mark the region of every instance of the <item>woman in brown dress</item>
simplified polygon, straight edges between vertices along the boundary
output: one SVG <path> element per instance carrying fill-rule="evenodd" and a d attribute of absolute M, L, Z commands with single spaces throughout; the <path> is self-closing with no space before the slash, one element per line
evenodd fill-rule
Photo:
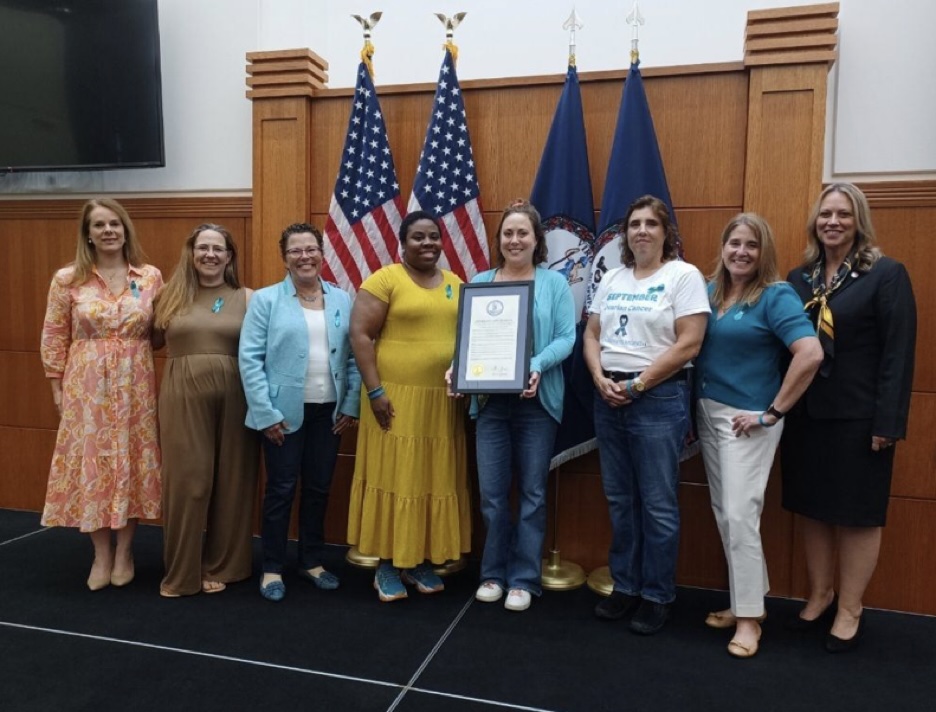
<path fill-rule="evenodd" d="M 251 290 L 241 287 L 237 277 L 236 247 L 228 231 L 219 225 L 201 224 L 186 240 L 178 266 L 157 301 L 155 327 L 165 332 L 169 352 L 159 395 L 160 440 L 163 451 L 164 576 L 159 593 L 165 597 L 221 592 L 227 583 L 250 578 L 252 565 L 251 524 L 258 463 L 258 444 L 255 434 L 244 426 L 246 406 L 237 360 L 240 332 Z"/>

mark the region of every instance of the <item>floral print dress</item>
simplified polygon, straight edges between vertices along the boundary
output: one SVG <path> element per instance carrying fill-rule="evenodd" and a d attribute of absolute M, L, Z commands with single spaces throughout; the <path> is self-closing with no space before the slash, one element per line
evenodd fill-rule
<path fill-rule="evenodd" d="M 131 518 L 156 518 L 160 512 L 160 454 L 157 431 L 155 372 L 150 338 L 153 320 L 153 299 L 164 283 L 158 269 L 148 265 L 129 268 L 125 289 L 115 297 L 96 270 L 80 285 L 69 284 L 73 268 L 60 269 L 52 280 L 41 340 L 41 355 L 47 378 L 62 378 L 61 418 L 50 472 L 42 525 L 76 527 L 83 532 L 124 527 Z"/>

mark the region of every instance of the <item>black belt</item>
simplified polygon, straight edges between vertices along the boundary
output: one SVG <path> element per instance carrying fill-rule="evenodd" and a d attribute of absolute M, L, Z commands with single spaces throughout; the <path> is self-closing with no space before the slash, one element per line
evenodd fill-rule
<path fill-rule="evenodd" d="M 603 370 L 602 372 L 605 377 L 610 379 L 616 383 L 631 380 L 637 378 L 641 372 L 624 372 Z M 671 381 L 686 381 L 689 377 L 689 369 L 682 369 L 660 383 L 665 383 Z"/>

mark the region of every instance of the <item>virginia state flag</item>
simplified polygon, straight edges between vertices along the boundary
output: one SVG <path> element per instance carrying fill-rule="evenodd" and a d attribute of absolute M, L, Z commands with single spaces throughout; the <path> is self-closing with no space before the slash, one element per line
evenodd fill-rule
<path fill-rule="evenodd" d="M 665 202 L 675 225 L 675 216 L 651 115 L 638 65 L 635 61 L 630 67 L 623 91 L 601 205 L 598 235 L 586 298 L 586 310 L 590 304 L 604 273 L 609 269 L 620 266 L 620 238 L 626 235 L 626 227 L 623 223 L 629 206 L 636 199 L 649 193 Z M 682 247 L 679 243 L 678 250 L 682 255 Z"/>
<path fill-rule="evenodd" d="M 548 250 L 546 266 L 565 275 L 574 296 L 577 316 L 582 318 L 593 252 L 595 233 L 594 210 L 580 88 L 576 68 L 570 64 L 531 194 L 531 202 L 537 207 L 543 220 Z M 563 364 L 566 383 L 562 425 L 558 429 L 551 469 L 595 448 L 592 402 L 592 383 L 582 356 L 582 332 L 585 325 L 582 321 L 577 328 L 576 343 L 572 354 Z"/>

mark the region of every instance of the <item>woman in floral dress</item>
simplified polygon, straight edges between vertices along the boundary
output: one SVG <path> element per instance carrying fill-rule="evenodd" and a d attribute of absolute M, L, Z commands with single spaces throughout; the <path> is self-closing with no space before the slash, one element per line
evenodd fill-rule
<path fill-rule="evenodd" d="M 163 284 L 159 270 L 146 264 L 129 215 L 119 203 L 108 199 L 88 200 L 83 209 L 75 262 L 57 271 L 51 283 L 41 341 L 41 356 L 60 418 L 42 521 L 42 525 L 75 527 L 91 536 L 95 555 L 87 586 L 92 590 L 128 584 L 134 577 L 132 541 L 138 518 L 158 518 L 160 510 L 160 455 L 157 436 L 155 376 L 152 351 L 153 298 Z"/>

